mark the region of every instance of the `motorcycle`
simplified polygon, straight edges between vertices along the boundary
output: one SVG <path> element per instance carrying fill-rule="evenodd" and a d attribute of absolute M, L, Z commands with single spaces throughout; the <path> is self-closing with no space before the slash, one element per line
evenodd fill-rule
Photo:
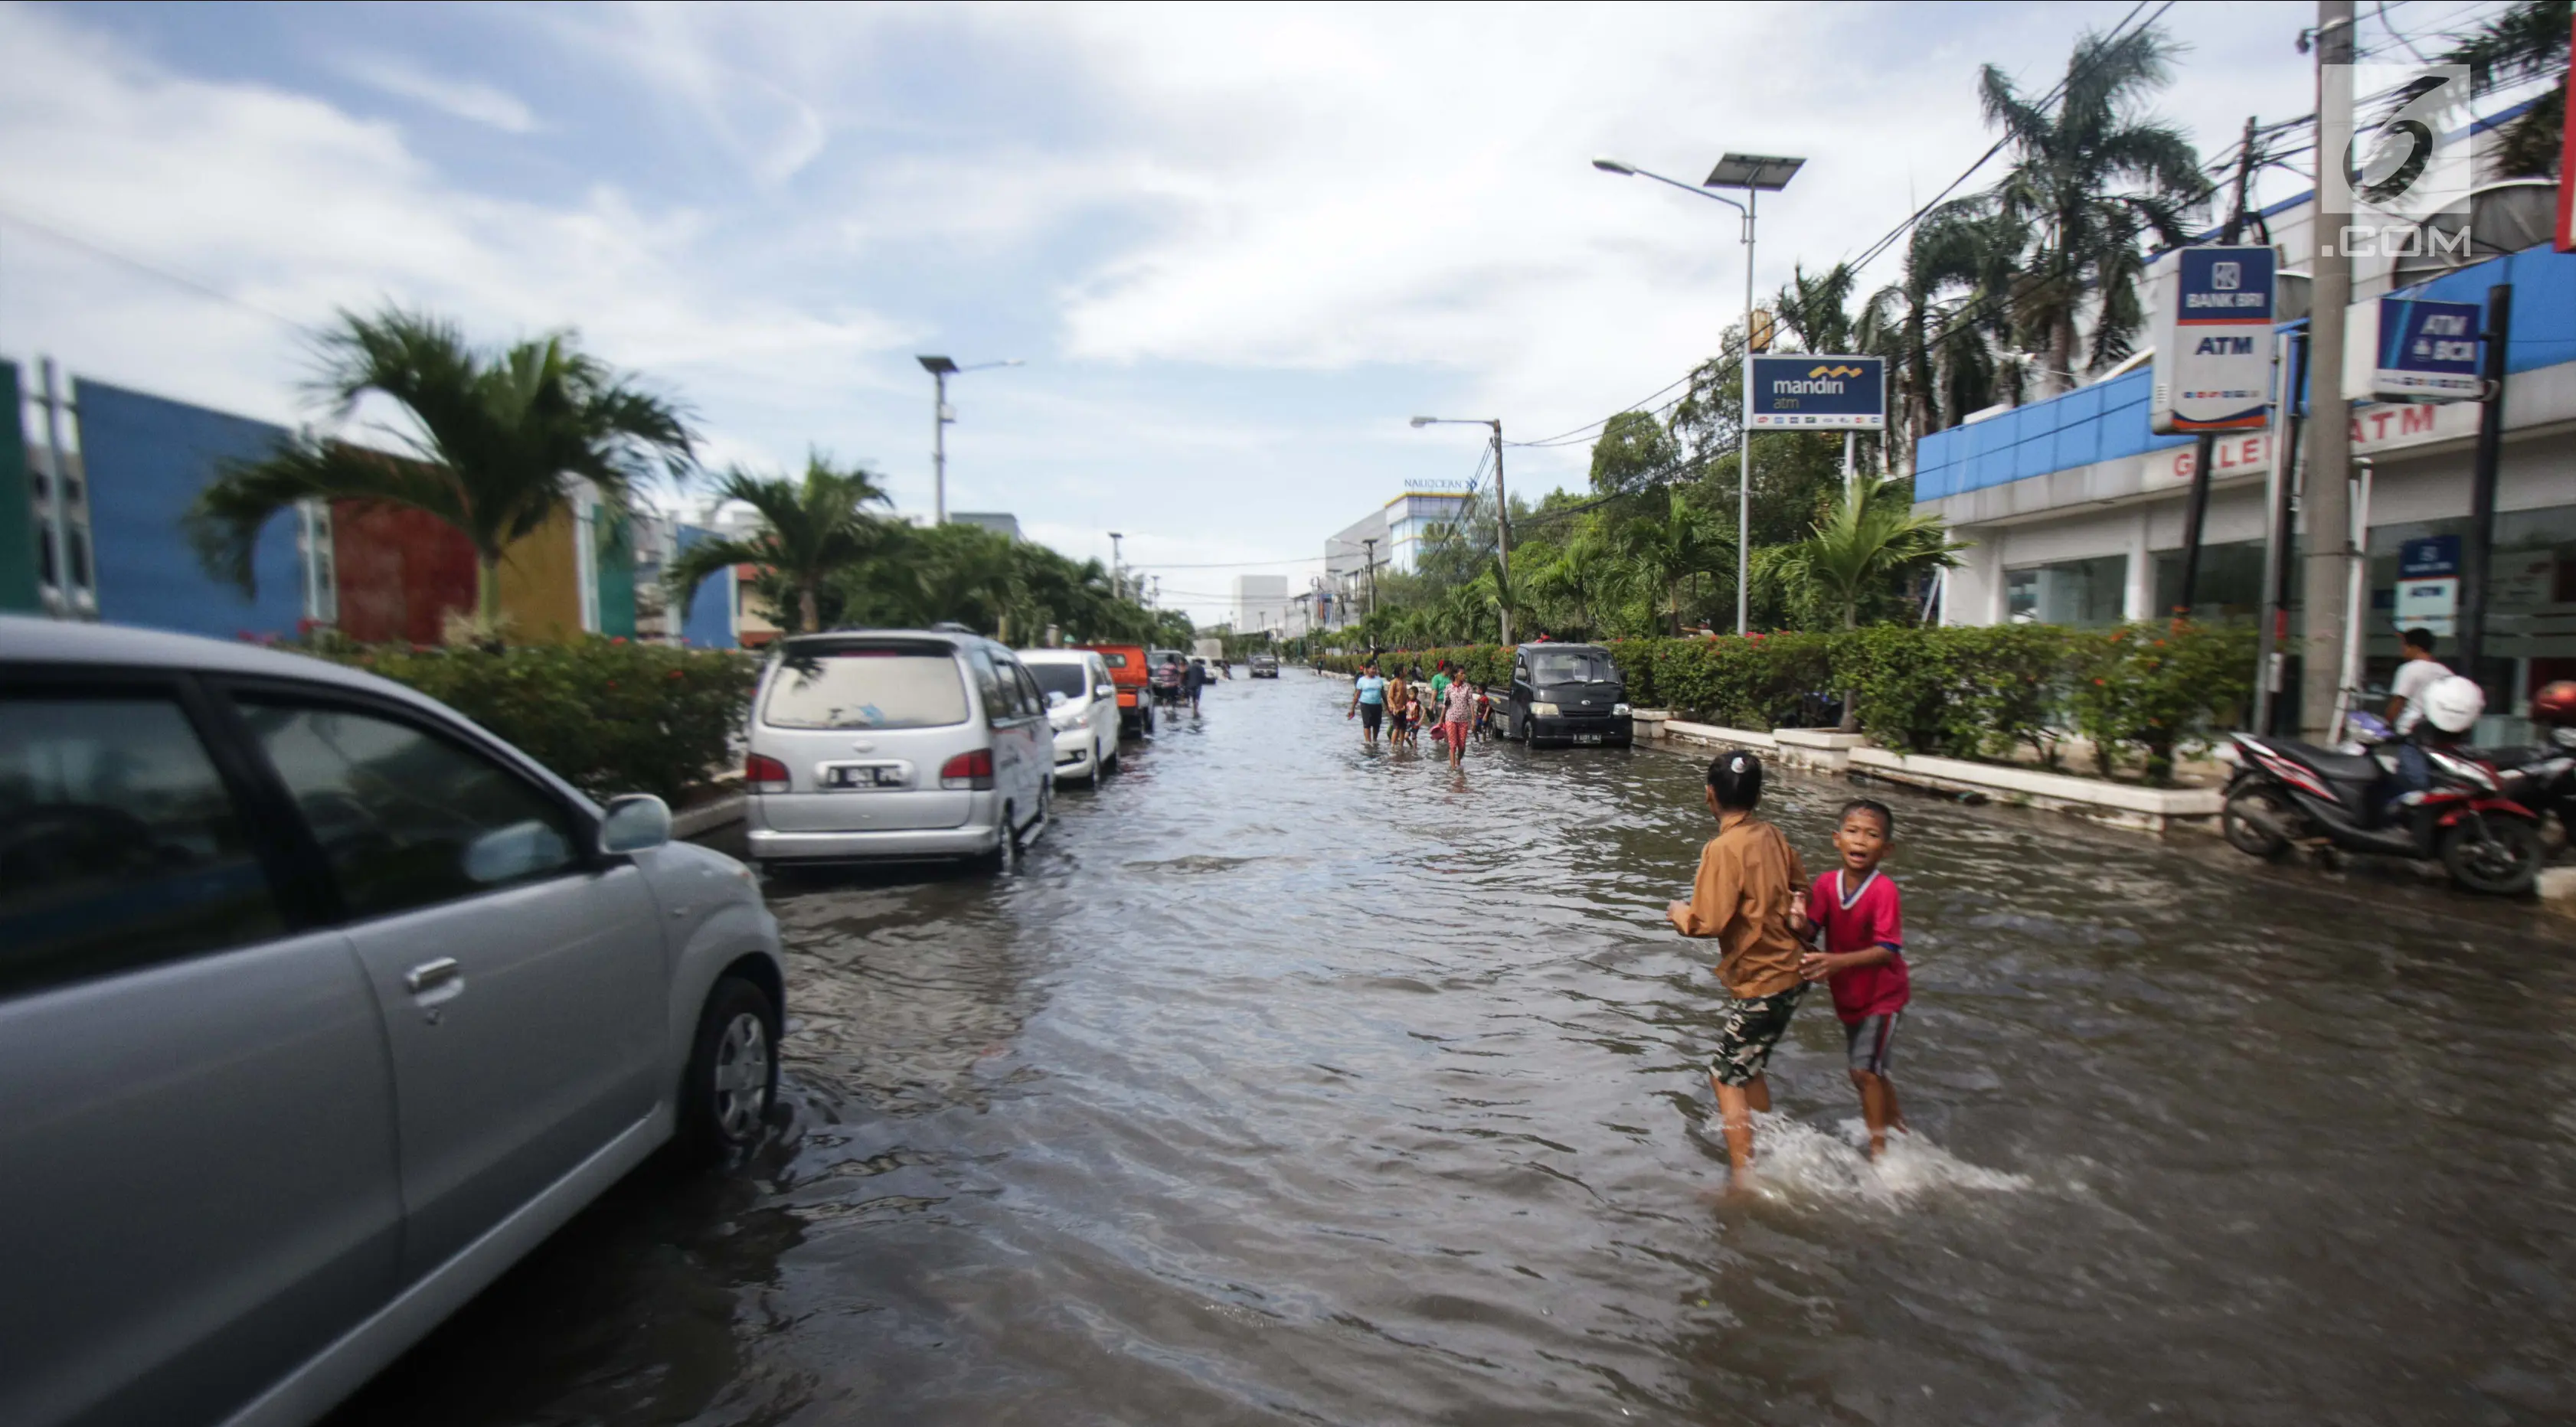
<path fill-rule="evenodd" d="M 2352 721 L 2356 751 L 2339 751 L 2293 740 L 2233 733 L 2240 769 L 2228 785 L 2220 819 L 2229 844 L 2256 857 L 2277 858 L 2292 845 L 2329 846 L 2352 852 L 2436 861 L 2466 891 L 2514 897 L 2529 892 L 2547 855 L 2539 816 L 2524 800 L 2550 791 L 2576 774 L 2576 752 L 2549 748 L 2509 751 L 2423 744 L 2430 786 L 2418 793 L 2392 798 L 2383 742 L 2364 742 L 2386 730 L 2367 716 Z"/>

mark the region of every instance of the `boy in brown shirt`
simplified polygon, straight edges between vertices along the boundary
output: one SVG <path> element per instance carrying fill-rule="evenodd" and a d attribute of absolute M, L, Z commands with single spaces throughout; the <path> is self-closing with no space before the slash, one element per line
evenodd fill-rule
<path fill-rule="evenodd" d="M 1745 1176 L 1753 1158 L 1752 1112 L 1772 1109 L 1764 1072 L 1769 1054 L 1786 1030 L 1805 988 L 1799 966 L 1809 929 L 1802 904 L 1807 878 L 1798 856 L 1775 826 L 1752 816 L 1762 790 L 1762 764 L 1750 753 L 1734 752 L 1716 758 L 1708 770 L 1706 800 L 1720 830 L 1705 846 L 1690 899 L 1670 902 L 1667 916 L 1685 936 L 1717 938 L 1720 952 L 1716 973 L 1730 995 L 1709 1069 L 1734 1175 Z"/>

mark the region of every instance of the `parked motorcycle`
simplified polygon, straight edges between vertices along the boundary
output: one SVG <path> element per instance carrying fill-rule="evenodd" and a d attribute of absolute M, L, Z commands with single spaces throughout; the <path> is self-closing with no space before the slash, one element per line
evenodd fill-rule
<path fill-rule="evenodd" d="M 2229 843 L 2254 856 L 2276 858 L 2294 844 L 2329 845 L 2351 852 L 2439 861 L 2455 883 L 2472 892 L 2510 896 L 2529 892 L 2546 857 L 2541 818 L 2529 801 L 2576 777 L 2576 749 L 2479 750 L 2433 742 L 2420 743 L 2427 786 L 2401 794 L 2377 751 L 2343 752 L 2293 740 L 2235 733 L 2240 769 L 2228 787 L 2220 821 Z M 2447 700 L 2427 693 L 2428 723 L 2456 737 L 2473 725 L 2483 701 L 2468 680 L 2442 680 L 2467 687 L 2467 693 L 2437 687 Z"/>

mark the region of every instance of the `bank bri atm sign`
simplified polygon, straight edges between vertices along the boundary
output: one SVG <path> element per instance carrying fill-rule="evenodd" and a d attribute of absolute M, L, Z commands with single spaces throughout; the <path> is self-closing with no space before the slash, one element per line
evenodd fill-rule
<path fill-rule="evenodd" d="M 2274 251 L 2268 246 L 2182 248 L 2164 257 L 2154 278 L 2155 326 L 2150 418 L 2153 431 L 2163 434 L 2258 428 L 2268 424 L 2273 376 Z"/>
<path fill-rule="evenodd" d="M 1752 425 L 1758 429 L 1849 430 L 1883 430 L 1886 424 L 1885 359 L 1877 357 L 1841 355 L 1787 354 L 1752 358 Z"/>

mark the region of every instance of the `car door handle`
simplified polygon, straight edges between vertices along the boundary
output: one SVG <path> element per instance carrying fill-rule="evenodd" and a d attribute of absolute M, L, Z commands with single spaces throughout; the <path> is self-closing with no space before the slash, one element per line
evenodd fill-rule
<path fill-rule="evenodd" d="M 461 965 L 453 957 L 441 957 L 413 967 L 405 975 L 405 985 L 410 992 L 419 995 L 457 980 L 461 974 Z"/>

